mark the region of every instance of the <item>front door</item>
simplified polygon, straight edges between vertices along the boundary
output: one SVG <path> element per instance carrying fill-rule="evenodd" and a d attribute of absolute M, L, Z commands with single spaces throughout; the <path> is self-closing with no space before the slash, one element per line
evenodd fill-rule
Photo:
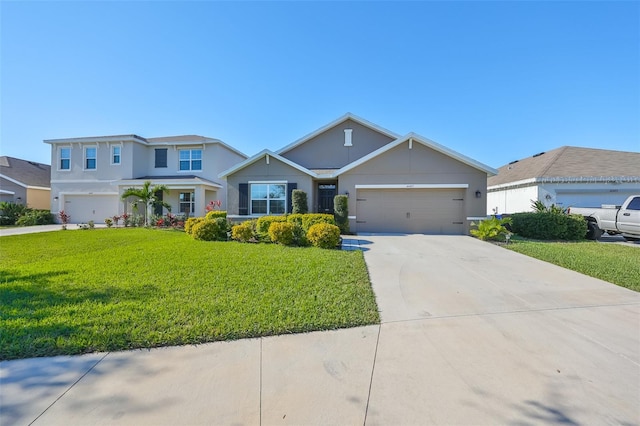
<path fill-rule="evenodd" d="M 334 214 L 334 198 L 336 194 L 336 184 L 318 184 L 318 208 L 317 212 L 321 213 Z"/>

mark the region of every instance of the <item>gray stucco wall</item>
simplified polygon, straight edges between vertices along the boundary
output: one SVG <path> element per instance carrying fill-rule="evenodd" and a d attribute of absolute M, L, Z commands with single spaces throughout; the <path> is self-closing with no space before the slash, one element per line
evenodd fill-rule
<path fill-rule="evenodd" d="M 364 184 L 468 184 L 465 199 L 465 217 L 486 216 L 486 198 L 487 176 L 484 172 L 416 142 L 413 143 L 412 149 L 408 149 L 410 143 L 406 142 L 381 155 L 339 176 L 339 195 L 349 191 L 349 216 L 357 216 L 356 205 L 356 190 L 355 185 Z M 476 190 L 481 192 L 480 199 L 475 196 Z M 351 225 L 355 231 L 355 221 L 351 221 Z M 467 230 L 469 225 L 467 220 Z"/>
<path fill-rule="evenodd" d="M 340 168 L 362 157 L 391 142 L 393 138 L 388 137 L 350 120 L 346 121 L 330 129 L 281 155 L 286 158 L 309 169 Z M 345 139 L 344 129 L 352 129 L 352 147 L 344 147 Z"/>
<path fill-rule="evenodd" d="M 261 158 L 252 164 L 227 177 L 227 206 L 228 214 L 233 215 L 239 214 L 238 208 L 239 204 L 239 184 L 254 181 L 285 181 L 289 183 L 297 183 L 297 188 L 308 193 L 308 198 L 311 205 L 313 184 L 310 176 L 270 156 L 268 165 L 265 158 Z"/>

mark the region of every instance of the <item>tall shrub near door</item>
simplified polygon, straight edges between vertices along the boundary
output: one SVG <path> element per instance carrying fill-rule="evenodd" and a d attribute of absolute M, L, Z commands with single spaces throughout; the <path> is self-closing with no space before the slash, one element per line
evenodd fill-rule
<path fill-rule="evenodd" d="M 308 211 L 308 204 L 307 193 L 302 190 L 294 189 L 292 192 L 292 214 L 306 214 Z"/>
<path fill-rule="evenodd" d="M 345 195 L 336 195 L 334 198 L 334 213 L 336 225 L 340 228 L 340 232 L 343 234 L 349 234 L 348 208 L 348 197 Z"/>

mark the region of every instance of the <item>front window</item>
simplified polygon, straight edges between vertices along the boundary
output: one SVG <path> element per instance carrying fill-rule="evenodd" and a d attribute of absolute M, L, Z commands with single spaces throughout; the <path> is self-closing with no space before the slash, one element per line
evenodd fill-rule
<path fill-rule="evenodd" d="M 250 195 L 251 193 L 251 214 L 284 214 L 286 210 L 286 184 L 282 183 L 255 183 L 251 185 Z"/>
<path fill-rule="evenodd" d="M 70 170 L 71 152 L 71 148 L 61 148 L 60 151 L 60 160 L 59 169 L 62 170 Z"/>
<path fill-rule="evenodd" d="M 195 201 L 194 192 L 188 193 L 179 193 L 179 209 L 181 213 L 186 213 L 187 215 L 195 213 Z"/>
<path fill-rule="evenodd" d="M 88 170 L 95 170 L 97 165 L 97 148 L 93 147 L 89 147 L 85 148 L 85 169 Z"/>
<path fill-rule="evenodd" d="M 180 150 L 179 157 L 179 170 L 183 171 L 196 170 L 202 170 L 202 150 L 196 149 L 192 150 Z"/>
<path fill-rule="evenodd" d="M 112 149 L 112 164 L 117 165 L 121 164 L 121 147 L 119 146 L 113 146 Z"/>

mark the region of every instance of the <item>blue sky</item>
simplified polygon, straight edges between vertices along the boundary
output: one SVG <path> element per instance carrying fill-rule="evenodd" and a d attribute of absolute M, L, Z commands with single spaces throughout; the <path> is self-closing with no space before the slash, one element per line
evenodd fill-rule
<path fill-rule="evenodd" d="M 403 135 L 411 130 L 492 167 L 565 145 L 640 152 L 640 1 L 408 2 L 146 2 L 59 2 L 1 1 L 0 154 L 49 163 L 51 154 L 43 139 L 134 133 L 146 137 L 195 134 L 219 138 L 251 156 L 264 148 L 275 150 L 349 112 Z"/>

